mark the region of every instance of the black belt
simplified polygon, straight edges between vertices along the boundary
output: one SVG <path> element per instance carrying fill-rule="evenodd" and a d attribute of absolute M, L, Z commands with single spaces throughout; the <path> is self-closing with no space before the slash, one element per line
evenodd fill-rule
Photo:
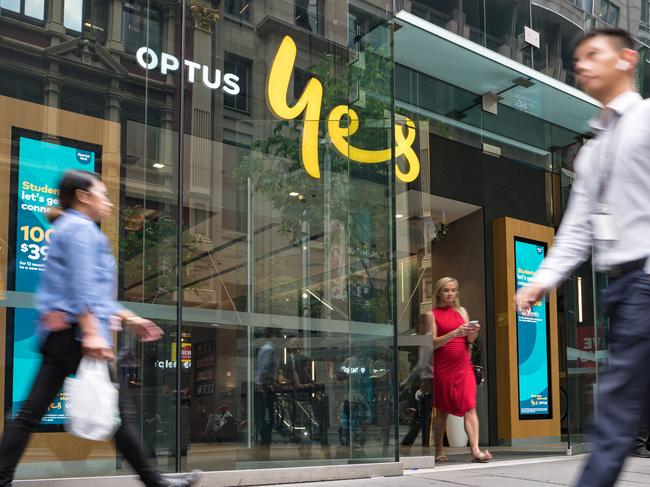
<path fill-rule="evenodd" d="M 625 276 L 625 275 L 635 271 L 642 270 L 645 266 L 647 258 L 643 258 L 637 260 L 624 263 L 612 266 L 606 273 L 607 277 L 610 279 L 616 279 Z"/>

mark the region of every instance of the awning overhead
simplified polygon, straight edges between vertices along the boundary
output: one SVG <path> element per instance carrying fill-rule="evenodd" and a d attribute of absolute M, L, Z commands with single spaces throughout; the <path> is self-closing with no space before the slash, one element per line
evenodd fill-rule
<path fill-rule="evenodd" d="M 599 104 L 584 93 L 546 75 L 402 10 L 397 15 L 395 21 L 398 25 L 394 34 L 394 56 L 397 64 L 464 91 L 473 99 L 491 92 L 499 94 L 499 116 L 487 115 L 481 111 L 480 104 L 453 107 L 463 112 L 460 116 L 463 123 L 474 125 L 503 136 L 511 134 L 515 139 L 543 150 L 566 145 L 577 135 L 588 132 L 587 121 L 599 111 Z M 539 137 L 539 126 L 554 126 L 543 139 Z M 466 103 L 468 96 L 454 96 L 461 103 Z M 450 116 L 448 103 L 441 115 Z M 440 113 L 436 108 L 428 107 L 427 110 Z M 412 108 L 412 102 L 407 105 Z"/>

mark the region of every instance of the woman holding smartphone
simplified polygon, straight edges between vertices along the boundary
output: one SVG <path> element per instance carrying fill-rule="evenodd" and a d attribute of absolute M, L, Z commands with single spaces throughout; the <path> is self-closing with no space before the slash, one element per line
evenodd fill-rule
<path fill-rule="evenodd" d="M 477 338 L 480 328 L 478 321 L 470 321 L 468 313 L 459 303 L 458 281 L 450 276 L 439 279 L 434 288 L 435 304 L 433 311 L 432 330 L 434 349 L 434 402 L 436 409 L 435 445 L 437 462 L 448 461 L 443 449 L 443 441 L 448 414 L 464 417 L 464 425 L 469 439 L 473 462 L 487 462 L 493 458 L 487 450 L 481 451 L 479 447 L 479 423 L 476 408 L 476 381 L 470 358 L 469 347 Z"/>
<path fill-rule="evenodd" d="M 96 174 L 83 171 L 66 171 L 60 183 L 59 194 L 61 207 L 50 214 L 55 232 L 52 238 L 46 268 L 41 276 L 35 300 L 39 315 L 37 327 L 43 360 L 29 396 L 17 416 L 6 428 L 0 446 L 0 487 L 11 487 L 16 467 L 28 443 L 30 436 L 64 383 L 66 376 L 75 373 L 83 355 L 93 357 L 109 361 L 114 359 L 112 330 L 109 324 L 114 317 L 131 330 L 143 341 L 156 341 L 163 335 L 163 331 L 151 321 L 137 316 L 123 307 L 116 301 L 117 269 L 108 239 L 99 228 L 100 221 L 111 213 L 113 205 L 108 196 L 106 187 Z M 175 478 L 164 478 L 146 457 L 140 444 L 138 430 L 131 424 L 136 411 L 130 400 L 120 391 L 120 414 L 123 422 L 114 435 L 115 445 L 138 474 L 146 487 L 191 487 L 201 479 L 198 471 Z"/>

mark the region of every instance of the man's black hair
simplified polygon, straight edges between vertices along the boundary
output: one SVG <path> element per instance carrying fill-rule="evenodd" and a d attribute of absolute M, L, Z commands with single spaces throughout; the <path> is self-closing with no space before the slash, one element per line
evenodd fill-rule
<path fill-rule="evenodd" d="M 574 40 L 573 47 L 574 52 L 583 43 L 593 38 L 600 36 L 606 37 L 619 49 L 635 49 L 634 45 L 634 41 L 631 35 L 626 30 L 614 27 L 598 27 L 585 33 Z"/>

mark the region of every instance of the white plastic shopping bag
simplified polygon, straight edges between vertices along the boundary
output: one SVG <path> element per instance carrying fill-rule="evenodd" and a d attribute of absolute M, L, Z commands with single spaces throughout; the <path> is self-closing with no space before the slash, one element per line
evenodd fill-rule
<path fill-rule="evenodd" d="M 68 404 L 66 429 L 74 435 L 86 439 L 100 441 L 111 439 L 121 423 L 119 411 L 119 392 L 110 379 L 108 363 L 104 360 L 83 356 L 74 378 L 68 377 L 64 384 L 64 391 Z"/>

